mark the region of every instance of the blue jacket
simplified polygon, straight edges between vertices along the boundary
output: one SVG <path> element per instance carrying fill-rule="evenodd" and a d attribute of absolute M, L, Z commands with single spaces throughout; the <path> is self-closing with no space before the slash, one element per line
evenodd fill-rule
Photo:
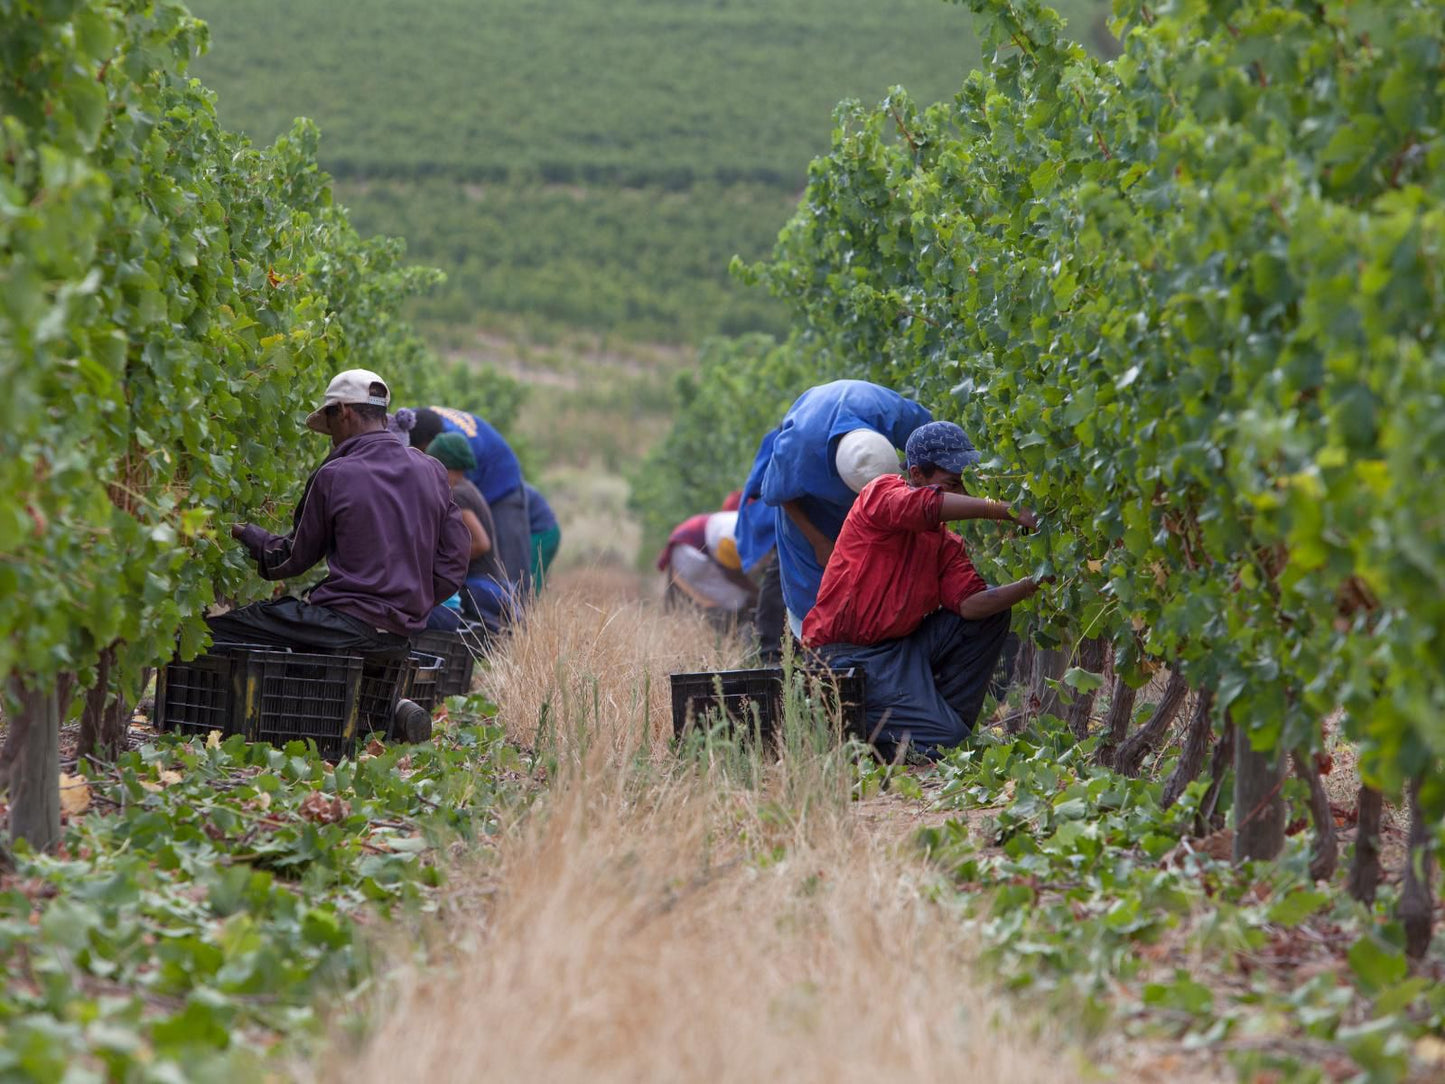
<path fill-rule="evenodd" d="M 865 381 L 840 380 L 809 389 L 794 402 L 780 426 L 762 482 L 761 499 L 773 508 L 783 594 L 788 610 L 802 620 L 815 603 L 824 570 L 805 535 L 787 515 L 782 506 L 796 500 L 811 522 L 828 537 L 836 539 L 856 496 L 839 475 L 834 461 L 838 442 L 849 431 L 868 428 L 887 436 L 897 448 L 903 447 L 913 430 L 933 420 L 929 410 L 891 390 Z"/>
<path fill-rule="evenodd" d="M 443 419 L 443 431 L 459 432 L 467 438 L 476 459 L 477 467 L 465 475 L 482 494 L 490 506 L 494 505 L 520 488 L 523 482 L 520 462 L 504 438 L 484 420 L 472 414 L 448 408 L 431 407 Z"/>
<path fill-rule="evenodd" d="M 761 500 L 762 484 L 779 430 L 773 429 L 762 439 L 742 493 L 735 536 L 743 570 L 749 573 L 776 548 L 775 511 Z"/>

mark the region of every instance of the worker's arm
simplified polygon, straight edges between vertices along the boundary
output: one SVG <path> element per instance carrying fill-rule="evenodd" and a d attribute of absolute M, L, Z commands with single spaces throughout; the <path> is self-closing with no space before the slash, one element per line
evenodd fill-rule
<path fill-rule="evenodd" d="M 997 520 L 1013 522 L 1031 530 L 1037 526 L 1037 520 L 1031 509 L 1021 509 L 1016 513 L 1004 502 L 952 493 L 944 493 L 940 514 L 941 521 L 978 520 Z"/>
<path fill-rule="evenodd" d="M 461 511 L 462 519 L 471 536 L 471 543 L 469 553 L 469 557 L 474 559 L 491 552 L 492 544 L 484 526 L 473 511 L 463 508 Z"/>
<path fill-rule="evenodd" d="M 332 535 L 329 510 L 330 477 L 318 471 L 308 482 L 299 508 L 293 518 L 294 528 L 290 534 L 283 536 L 271 534 L 258 526 L 250 524 L 234 524 L 231 534 L 244 544 L 256 562 L 259 575 L 265 580 L 281 580 L 297 576 L 314 566 L 327 553 Z"/>
<path fill-rule="evenodd" d="M 819 564 L 825 567 L 834 548 L 834 541 L 813 524 L 802 507 L 801 500 L 786 501 L 782 506 L 787 516 L 802 532 L 812 547 Z"/>
<path fill-rule="evenodd" d="M 447 498 L 439 526 L 436 549 L 433 557 L 432 578 L 433 600 L 438 603 L 456 593 L 464 581 L 468 564 L 467 553 L 471 537 L 465 525 L 460 509 L 451 498 L 444 474 L 440 480 L 441 487 Z"/>
<path fill-rule="evenodd" d="M 1032 596 L 1038 590 L 1038 582 L 1031 578 L 1024 578 L 1009 584 L 988 589 L 971 594 L 958 605 L 957 612 L 962 617 L 971 621 L 989 617 L 1007 610 L 1017 603 Z"/>

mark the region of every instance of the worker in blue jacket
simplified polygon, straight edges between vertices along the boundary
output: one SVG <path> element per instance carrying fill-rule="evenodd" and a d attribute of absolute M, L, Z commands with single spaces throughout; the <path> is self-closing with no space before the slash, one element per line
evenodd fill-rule
<path fill-rule="evenodd" d="M 463 411 L 436 406 L 416 410 L 409 436 L 411 446 L 425 452 L 433 439 L 442 432 L 457 432 L 465 436 L 472 449 L 477 466 L 465 476 L 481 492 L 492 512 L 497 534 L 494 545 L 516 599 L 522 603 L 531 596 L 531 530 L 528 503 L 520 462 L 504 438 L 483 419 Z"/>
<path fill-rule="evenodd" d="M 890 389 L 860 380 L 839 380 L 806 390 L 788 410 L 773 442 L 760 487 L 762 501 L 774 510 L 778 565 L 788 622 L 796 638 L 801 638 L 802 622 L 814 605 L 831 549 L 858 492 L 876 476 L 901 470 L 897 451 L 915 429 L 932 421 L 930 411 Z"/>

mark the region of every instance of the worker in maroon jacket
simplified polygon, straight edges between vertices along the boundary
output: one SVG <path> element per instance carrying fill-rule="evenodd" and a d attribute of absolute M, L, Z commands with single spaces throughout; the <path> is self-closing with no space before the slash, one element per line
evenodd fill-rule
<path fill-rule="evenodd" d="M 334 450 L 308 480 L 288 535 L 274 535 L 255 525 L 234 524 L 231 534 L 246 546 L 265 580 L 296 578 L 325 558 L 329 572 L 304 600 L 289 596 L 260 602 L 208 619 L 214 642 L 259 644 L 325 652 L 343 652 L 379 657 L 400 655 L 409 649 L 409 634 L 422 630 L 434 605 L 454 594 L 466 575 L 470 536 L 450 492 L 446 470 L 437 460 L 408 447 L 386 429 L 390 390 L 377 373 L 351 369 L 332 379 L 321 407 L 306 418 L 308 427 L 329 436 Z"/>
<path fill-rule="evenodd" d="M 965 496 L 961 474 L 980 457 L 961 428 L 950 422 L 933 422 L 916 429 L 906 441 L 907 476 L 884 475 L 867 484 L 848 513 L 823 577 L 817 601 L 804 623 L 804 641 L 836 668 L 861 667 L 866 673 L 866 710 L 876 747 L 890 760 L 902 749 L 931 760 L 963 740 L 974 726 L 1009 627 L 1010 607 L 1038 590 L 1031 578 L 989 589 L 974 568 L 959 536 L 947 529 L 946 522 L 969 519 L 1009 520 L 1031 530 L 1037 523 L 1028 509 L 1013 513 L 1005 503 Z"/>

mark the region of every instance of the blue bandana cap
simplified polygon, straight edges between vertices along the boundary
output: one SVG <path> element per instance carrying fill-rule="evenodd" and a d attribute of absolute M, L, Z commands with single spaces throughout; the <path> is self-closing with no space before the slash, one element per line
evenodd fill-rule
<path fill-rule="evenodd" d="M 930 464 L 950 473 L 961 474 L 969 467 L 979 462 L 982 457 L 959 425 L 946 421 L 934 421 L 918 427 L 909 437 L 906 446 L 906 460 L 909 467 Z"/>

